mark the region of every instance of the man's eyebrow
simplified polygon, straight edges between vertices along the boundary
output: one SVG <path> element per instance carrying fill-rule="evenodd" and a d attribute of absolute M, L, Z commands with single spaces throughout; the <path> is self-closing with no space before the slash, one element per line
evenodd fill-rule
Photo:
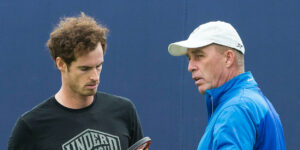
<path fill-rule="evenodd" d="M 198 53 L 202 53 L 204 52 L 200 49 L 194 49 L 196 50 L 192 50 L 191 53 L 194 54 Z"/>
<path fill-rule="evenodd" d="M 80 66 L 76 66 L 79 68 L 93 68 L 91 66 L 87 66 L 84 65 Z"/>
<path fill-rule="evenodd" d="M 194 55 L 194 54 L 203 53 L 200 49 L 193 49 L 193 51 L 192 49 L 190 53 Z M 189 53 L 186 53 L 186 56 L 189 57 L 190 57 Z"/>
<path fill-rule="evenodd" d="M 77 68 L 92 68 L 94 66 L 84 65 L 80 65 L 82 66 L 77 66 Z M 96 66 L 100 66 L 103 65 L 104 61 L 102 61 L 102 62 L 96 65 Z"/>

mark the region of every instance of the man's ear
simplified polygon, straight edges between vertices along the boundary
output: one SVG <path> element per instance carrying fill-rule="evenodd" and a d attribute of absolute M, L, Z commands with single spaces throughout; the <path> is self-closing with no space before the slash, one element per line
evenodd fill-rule
<path fill-rule="evenodd" d="M 59 70 L 61 71 L 59 72 L 63 72 L 67 70 L 67 65 L 61 57 L 57 57 L 56 60 L 56 65 L 58 69 Z"/>
<path fill-rule="evenodd" d="M 229 50 L 225 51 L 224 55 L 225 53 L 225 59 L 226 61 L 225 60 L 226 66 L 226 67 L 230 67 L 234 64 L 235 56 L 236 58 L 234 51 L 232 50 Z"/>

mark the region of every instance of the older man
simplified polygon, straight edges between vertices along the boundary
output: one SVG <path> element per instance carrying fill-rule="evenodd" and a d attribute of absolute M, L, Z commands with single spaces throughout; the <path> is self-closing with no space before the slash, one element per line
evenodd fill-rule
<path fill-rule="evenodd" d="M 244 59 L 245 49 L 241 39 L 236 30 L 228 23 L 219 21 L 205 23 L 201 25 L 192 32 L 187 40 L 177 42 L 170 44 L 168 49 L 170 54 L 174 56 L 186 55 L 189 61 L 188 70 L 192 73 L 192 77 L 200 93 L 205 95 L 209 121 L 206 129 L 198 146 L 198 150 L 232 149 L 253 150 L 280 150 L 285 149 L 285 142 L 282 127 L 279 116 L 269 100 L 262 93 L 250 72 L 244 72 Z"/>

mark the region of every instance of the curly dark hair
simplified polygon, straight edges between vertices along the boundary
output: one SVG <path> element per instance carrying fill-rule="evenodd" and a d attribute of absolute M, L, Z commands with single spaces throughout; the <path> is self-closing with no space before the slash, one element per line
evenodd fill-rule
<path fill-rule="evenodd" d="M 100 41 L 104 54 L 106 51 L 106 37 L 109 30 L 96 22 L 94 19 L 86 15 L 82 12 L 79 17 L 72 17 L 62 18 L 59 23 L 57 27 L 53 30 L 47 43 L 48 48 L 53 60 L 55 61 L 57 57 L 61 57 L 68 66 L 79 56 L 85 55 L 89 52 L 94 50 L 97 46 Z"/>

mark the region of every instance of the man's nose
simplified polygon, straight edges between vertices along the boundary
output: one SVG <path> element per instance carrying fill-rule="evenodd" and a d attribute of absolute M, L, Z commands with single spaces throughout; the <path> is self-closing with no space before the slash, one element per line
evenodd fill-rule
<path fill-rule="evenodd" d="M 90 79 L 95 81 L 99 80 L 100 73 L 96 68 L 92 70 L 90 77 Z"/>
<path fill-rule="evenodd" d="M 196 70 L 196 66 L 195 66 L 193 61 L 191 59 L 188 64 L 188 71 L 191 72 L 195 71 Z"/>

